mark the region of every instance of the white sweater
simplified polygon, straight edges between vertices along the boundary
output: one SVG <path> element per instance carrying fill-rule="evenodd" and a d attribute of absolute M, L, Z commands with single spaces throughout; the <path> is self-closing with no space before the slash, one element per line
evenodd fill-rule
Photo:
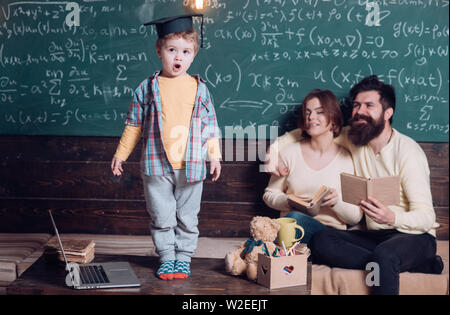
<path fill-rule="evenodd" d="M 401 179 L 400 196 L 400 205 L 388 207 L 395 213 L 395 222 L 393 226 L 379 224 L 366 216 L 366 222 L 368 230 L 394 229 L 404 233 L 415 234 L 428 233 L 436 237 L 436 228 L 440 226 L 436 221 L 436 215 L 433 206 L 430 184 L 430 172 L 426 156 L 419 144 L 409 137 L 400 133 L 395 128 L 391 141 L 383 148 L 379 154 L 375 155 L 369 146 L 356 147 L 349 140 L 347 135 L 349 127 L 345 127 L 339 137 L 334 140 L 350 151 L 354 162 L 356 175 L 371 178 L 399 175 Z M 281 148 L 298 141 L 301 137 L 301 129 L 296 129 L 278 138 L 274 144 Z"/>
<path fill-rule="evenodd" d="M 346 229 L 347 225 L 353 225 L 359 222 L 362 217 L 362 213 L 359 207 L 343 202 L 341 197 L 340 172 L 354 173 L 353 163 L 349 152 L 345 148 L 341 147 L 333 160 L 325 167 L 320 170 L 315 170 L 309 167 L 303 158 L 301 146 L 299 142 L 286 145 L 280 152 L 280 159 L 289 170 L 289 175 L 282 177 L 272 176 L 263 196 L 263 199 L 268 206 L 281 211 L 285 211 L 289 210 L 286 206 L 288 194 L 294 194 L 306 198 L 312 198 L 322 185 L 335 189 L 339 196 L 339 202 L 333 207 L 321 207 L 320 211 L 314 218 L 326 225 L 339 229 Z"/>

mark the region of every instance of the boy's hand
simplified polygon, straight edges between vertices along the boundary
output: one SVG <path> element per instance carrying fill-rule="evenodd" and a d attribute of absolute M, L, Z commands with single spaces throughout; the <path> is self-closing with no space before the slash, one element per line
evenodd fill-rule
<path fill-rule="evenodd" d="M 211 160 L 210 163 L 210 174 L 213 175 L 212 180 L 213 182 L 217 180 L 220 176 L 221 170 L 221 164 L 219 160 Z"/>
<path fill-rule="evenodd" d="M 112 161 L 111 166 L 112 173 L 116 176 L 118 176 L 122 175 L 123 169 L 122 167 L 123 161 L 116 157 L 113 157 Z"/>

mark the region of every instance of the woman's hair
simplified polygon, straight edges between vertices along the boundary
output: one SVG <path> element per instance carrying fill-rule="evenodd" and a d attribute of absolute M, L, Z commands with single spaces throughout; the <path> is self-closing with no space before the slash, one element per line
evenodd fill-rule
<path fill-rule="evenodd" d="M 188 41 L 192 41 L 194 44 L 194 49 L 195 55 L 198 51 L 199 47 L 199 35 L 197 31 L 193 29 L 191 30 L 184 31 L 173 33 L 167 34 L 166 36 L 162 38 L 158 38 L 156 42 L 156 48 L 157 50 L 162 48 L 166 40 L 177 38 L 182 38 Z"/>
<path fill-rule="evenodd" d="M 306 106 L 307 102 L 317 97 L 321 105 L 328 123 L 331 123 L 332 128 L 333 136 L 336 137 L 340 134 L 343 126 L 343 117 L 342 112 L 337 98 L 330 90 L 325 90 L 315 89 L 308 93 L 303 100 L 301 106 L 300 114 L 298 122 L 298 127 L 303 130 L 302 135 L 306 138 L 310 138 L 310 135 L 306 131 L 306 121 L 307 117 L 306 110 Z"/>

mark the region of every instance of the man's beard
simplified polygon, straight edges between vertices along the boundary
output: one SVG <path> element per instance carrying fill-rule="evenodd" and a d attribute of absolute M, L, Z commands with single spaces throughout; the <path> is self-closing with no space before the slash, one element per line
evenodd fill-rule
<path fill-rule="evenodd" d="M 366 145 L 373 139 L 380 135 L 384 129 L 385 123 L 383 119 L 383 115 L 381 115 L 379 120 L 375 121 L 374 119 L 369 116 L 355 114 L 355 116 L 351 118 L 349 122 L 351 126 L 349 130 L 348 136 L 350 140 L 354 145 L 358 146 L 362 146 Z M 361 123 L 356 123 L 359 119 L 367 121 L 367 124 Z"/>

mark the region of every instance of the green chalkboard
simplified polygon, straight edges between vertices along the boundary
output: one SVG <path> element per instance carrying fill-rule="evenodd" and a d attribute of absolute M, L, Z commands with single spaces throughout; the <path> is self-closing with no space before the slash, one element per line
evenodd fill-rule
<path fill-rule="evenodd" d="M 331 89 L 343 102 L 351 86 L 366 75 L 377 74 L 382 81 L 395 85 L 397 92 L 397 107 L 393 127 L 419 141 L 447 142 L 449 129 L 449 62 L 448 55 L 449 21 L 448 0 L 397 0 L 381 1 L 359 0 L 206 0 L 204 27 L 205 37 L 204 44 L 189 72 L 198 73 L 206 80 L 213 98 L 223 137 L 254 136 L 268 138 L 270 126 L 279 126 L 279 133 L 295 128 L 299 103 L 312 88 Z M 152 19 L 189 12 L 192 1 L 183 0 L 23 1 L 0 0 L 0 134 L 117 136 L 121 134 L 132 93 L 141 81 L 159 69 L 160 64 L 154 50 L 156 35 L 154 29 L 140 25 Z M 199 29 L 201 20 L 195 19 L 194 26 Z M 80 13 L 77 21 L 77 7 Z"/>

